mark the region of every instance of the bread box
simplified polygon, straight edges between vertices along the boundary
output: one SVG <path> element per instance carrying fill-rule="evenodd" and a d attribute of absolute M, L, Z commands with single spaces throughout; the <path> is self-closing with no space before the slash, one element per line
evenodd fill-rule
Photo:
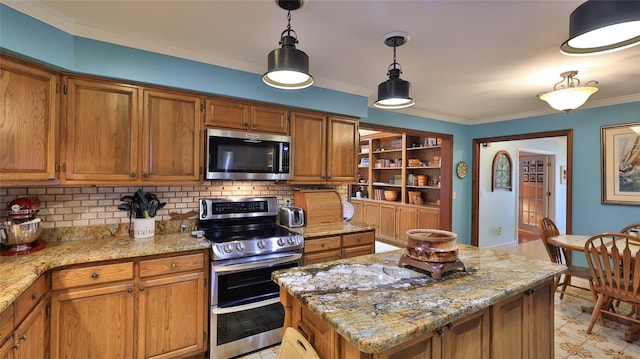
<path fill-rule="evenodd" d="M 343 211 L 341 198 L 337 192 L 333 190 L 294 190 L 294 202 L 296 206 L 303 209 L 305 217 L 305 222 L 307 226 L 320 224 L 333 223 L 339 223 L 343 222 Z"/>

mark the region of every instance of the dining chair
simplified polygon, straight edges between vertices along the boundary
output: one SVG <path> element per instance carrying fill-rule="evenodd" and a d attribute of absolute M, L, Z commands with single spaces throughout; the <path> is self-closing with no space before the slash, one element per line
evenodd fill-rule
<path fill-rule="evenodd" d="M 635 236 L 622 233 L 602 233 L 591 237 L 586 241 L 584 249 L 592 278 L 593 287 L 598 296 L 587 330 L 590 334 L 598 317 L 604 318 L 605 313 L 631 323 L 640 324 L 640 319 L 636 318 L 634 308 L 640 304 L 640 238 Z M 631 312 L 625 314 L 618 312 L 619 308 L 610 304 L 616 299 L 630 304 L 632 308 Z"/>
<path fill-rule="evenodd" d="M 624 227 L 624 228 L 619 231 L 622 233 L 629 234 L 631 235 L 640 236 L 640 223 L 635 223 Z"/>
<path fill-rule="evenodd" d="M 556 291 L 560 286 L 560 299 L 563 299 L 567 287 L 571 287 L 580 289 L 590 291 L 594 302 L 597 298 L 596 294 L 592 287 L 591 278 L 591 274 L 588 267 L 578 266 L 571 264 L 571 253 L 564 248 L 560 247 L 549 242 L 548 238 L 560 235 L 558 229 L 553 220 L 546 217 L 539 221 L 539 232 L 551 261 L 559 264 L 563 264 L 567 266 L 567 270 L 563 275 L 563 277 L 559 276 L 555 279 Z M 582 287 L 571 283 L 572 276 L 584 279 L 589 283 L 589 288 Z"/>
<path fill-rule="evenodd" d="M 299 331 L 292 327 L 287 327 L 285 331 L 278 355 L 278 359 L 319 359 L 317 352 L 307 340 Z"/>

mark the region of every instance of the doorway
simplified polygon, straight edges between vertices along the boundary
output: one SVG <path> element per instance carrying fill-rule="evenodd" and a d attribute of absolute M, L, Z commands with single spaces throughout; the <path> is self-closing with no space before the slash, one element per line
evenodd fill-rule
<path fill-rule="evenodd" d="M 572 151 L 573 143 L 572 138 L 573 130 L 561 130 L 555 131 L 486 138 L 473 139 L 473 156 L 472 161 L 473 165 L 472 180 L 472 211 L 471 244 L 477 246 L 482 244 L 479 239 L 480 233 L 481 191 L 480 183 L 487 177 L 491 178 L 491 170 L 486 168 L 481 168 L 481 148 L 486 148 L 488 144 L 494 144 L 501 145 L 501 142 L 524 140 L 563 138 L 566 144 L 566 151 L 563 155 L 566 168 L 566 190 L 562 192 L 562 197 L 558 196 L 556 199 L 563 207 L 563 213 L 558 215 L 558 217 L 563 216 L 565 221 L 565 229 L 567 233 L 571 233 L 572 194 L 571 185 Z M 518 211 L 514 198 L 513 211 L 509 214 L 514 217 L 520 213 L 513 213 Z M 517 221 L 510 223 L 514 228 L 518 225 Z M 536 184 L 538 179 L 537 172 L 537 161 L 536 164 Z M 500 216 L 500 213 L 493 213 L 492 216 Z M 495 233 L 502 233 L 500 227 Z M 518 176 L 519 172 L 514 172 L 514 177 Z M 548 209 L 552 211 L 554 207 L 549 206 Z M 483 197 L 486 191 L 482 190 Z"/>

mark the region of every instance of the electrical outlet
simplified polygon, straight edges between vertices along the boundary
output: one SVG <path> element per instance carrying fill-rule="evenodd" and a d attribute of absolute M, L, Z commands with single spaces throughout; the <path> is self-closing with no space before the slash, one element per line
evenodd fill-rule
<path fill-rule="evenodd" d="M 180 226 L 180 229 L 181 233 L 186 233 L 187 231 L 187 224 L 184 222 L 182 222 Z"/>

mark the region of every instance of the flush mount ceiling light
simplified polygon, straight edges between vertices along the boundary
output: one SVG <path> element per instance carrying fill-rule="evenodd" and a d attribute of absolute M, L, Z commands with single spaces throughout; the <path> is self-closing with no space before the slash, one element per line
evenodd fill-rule
<path fill-rule="evenodd" d="M 374 107 L 385 109 L 397 109 L 406 108 L 414 105 L 415 101 L 410 96 L 410 82 L 398 78 L 402 72 L 399 64 L 396 60 L 396 48 L 406 43 L 410 37 L 408 33 L 400 32 L 394 32 L 384 35 L 384 43 L 388 46 L 393 47 L 393 63 L 389 66 L 387 74 L 390 79 L 378 85 L 378 99 L 374 103 Z"/>
<path fill-rule="evenodd" d="M 545 101 L 553 108 L 560 111 L 568 112 L 576 109 L 584 104 L 590 96 L 598 91 L 598 88 L 594 86 L 589 86 L 589 84 L 597 85 L 598 81 L 590 81 L 583 86 L 580 86 L 580 80 L 574 77 L 579 72 L 575 71 L 568 71 L 560 74 L 560 76 L 564 79 L 554 85 L 554 91 L 539 94 L 538 96 L 541 100 Z"/>
<path fill-rule="evenodd" d="M 276 0 L 279 6 L 287 11 L 287 17 L 288 23 L 287 27 L 281 34 L 280 44 L 281 48 L 275 49 L 268 54 L 268 71 L 263 76 L 263 81 L 268 85 L 276 88 L 289 90 L 298 89 L 302 89 L 310 86 L 314 83 L 314 79 L 309 73 L 309 58 L 303 51 L 296 49 L 295 44 L 298 44 L 297 35 L 291 27 L 291 11 L 302 7 L 302 1 Z"/>
<path fill-rule="evenodd" d="M 561 45 L 561 52 L 568 55 L 586 55 L 606 53 L 619 50 L 640 44 L 640 0 L 614 1 L 589 0 L 577 7 L 570 16 L 569 39 Z"/>

